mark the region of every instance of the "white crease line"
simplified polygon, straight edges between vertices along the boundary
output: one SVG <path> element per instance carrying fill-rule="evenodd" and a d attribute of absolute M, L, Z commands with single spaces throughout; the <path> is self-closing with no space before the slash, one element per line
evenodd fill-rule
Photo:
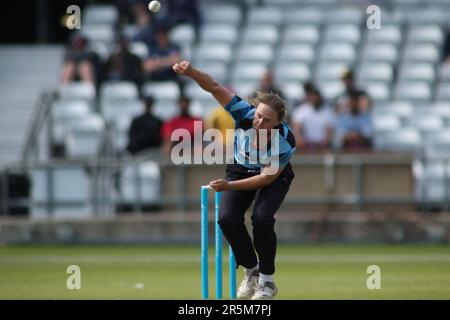
<path fill-rule="evenodd" d="M 56 256 L 11 256 L 0 256 L 0 264 L 5 263 L 99 263 L 144 263 L 157 262 L 166 263 L 171 262 L 175 263 L 178 262 L 191 263 L 200 262 L 200 254 L 196 255 L 185 255 L 177 256 L 165 254 L 148 256 Z M 299 256 L 285 255 L 277 255 L 276 261 L 281 262 L 330 263 L 367 262 L 450 262 L 450 254 L 431 254 L 427 255 L 419 254 L 404 254 L 378 255 L 374 255 L 303 255 Z M 223 260 L 226 264 L 228 255 L 223 252 Z M 214 254 L 210 254 L 209 261 L 214 261 Z"/>

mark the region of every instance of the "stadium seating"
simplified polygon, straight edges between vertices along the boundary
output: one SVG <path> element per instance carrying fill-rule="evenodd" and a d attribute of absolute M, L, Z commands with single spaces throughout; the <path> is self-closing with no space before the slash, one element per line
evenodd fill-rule
<path fill-rule="evenodd" d="M 98 154 L 103 141 L 105 127 L 103 119 L 101 116 L 92 114 L 82 119 L 82 121 L 76 122 L 70 127 L 67 135 L 65 144 L 67 149 L 67 155 L 71 158 L 88 157 L 92 158 Z"/>
<path fill-rule="evenodd" d="M 117 201 L 123 204 L 138 205 L 145 205 L 157 203 L 160 199 L 161 179 L 158 163 L 148 161 L 137 164 L 131 163 L 123 167 L 121 172 L 120 187 L 120 196 Z"/>
<path fill-rule="evenodd" d="M 34 219 L 85 219 L 93 216 L 92 204 L 92 186 L 90 177 L 83 167 L 79 165 L 74 165 L 70 166 L 49 168 L 50 172 L 44 169 L 35 168 L 31 173 L 32 184 L 31 195 L 32 204 L 31 217 Z M 54 213 L 52 216 L 49 206 L 53 207 Z"/>
<path fill-rule="evenodd" d="M 108 25 L 112 26 L 118 19 L 118 13 L 116 7 L 109 5 L 87 5 L 84 9 L 84 15 L 83 19 L 86 24 L 99 24 Z"/>
<path fill-rule="evenodd" d="M 54 103 L 52 111 L 53 121 L 53 139 L 55 143 L 62 143 L 66 138 L 69 129 L 75 124 L 84 120 L 91 113 L 90 108 L 87 102 L 82 100 L 59 100 Z"/>
<path fill-rule="evenodd" d="M 343 71 L 350 68 L 354 69 L 358 86 L 366 90 L 374 102 L 372 114 L 376 134 L 375 141 L 376 151 L 409 151 L 428 158 L 440 156 L 450 158 L 448 134 L 438 135 L 450 129 L 450 65 L 442 62 L 442 54 L 448 26 L 448 14 L 450 7 L 447 0 L 396 0 L 383 11 L 381 29 L 369 30 L 365 27 L 365 8 L 357 3 L 334 0 L 264 0 L 239 3 L 203 1 L 202 6 L 203 23 L 199 31 L 199 39 L 195 39 L 195 30 L 191 25 L 181 24 L 171 30 L 169 38 L 181 46 L 184 58 L 191 59 L 194 65 L 207 72 L 220 82 L 231 85 L 236 93 L 244 97 L 249 95 L 258 87 L 261 77 L 267 69 L 273 70 L 275 80 L 285 94 L 290 108 L 305 96 L 301 85 L 308 80 L 316 81 L 325 99 L 331 100 L 344 91 L 341 79 Z M 130 82 L 109 82 L 102 84 L 97 92 L 93 85 L 76 82 L 58 88 L 58 97 L 53 106 L 53 138 L 56 143 L 66 143 L 68 157 L 96 157 L 101 140 L 110 124 L 114 130 L 116 151 L 126 147 L 128 129 L 131 119 L 143 110 L 139 94 L 155 97 L 154 114 L 166 120 L 178 113 L 177 99 L 180 94 L 180 87 L 175 82 L 146 83 L 140 88 Z M 90 41 L 90 46 L 104 60 L 112 53 L 118 12 L 113 5 L 88 5 L 84 11 L 82 32 Z M 131 195 L 135 193 L 130 181 L 140 175 L 147 179 L 141 188 L 150 188 L 149 181 L 158 181 L 158 174 L 152 163 L 138 168 L 125 168 L 123 172 L 125 178 L 121 183 L 122 198 L 127 201 L 134 201 Z M 205 117 L 217 104 L 213 97 L 188 80 L 184 93 L 192 100 L 191 114 Z M 431 181 L 441 181 L 445 167 L 423 165 L 421 180 L 427 189 Z M 132 42 L 129 49 L 143 59 L 148 56 L 148 46 L 142 42 Z M 442 191 L 430 191 L 433 199 L 444 196 Z M 131 34 L 137 26 L 129 25 L 124 27 L 124 32 Z"/>

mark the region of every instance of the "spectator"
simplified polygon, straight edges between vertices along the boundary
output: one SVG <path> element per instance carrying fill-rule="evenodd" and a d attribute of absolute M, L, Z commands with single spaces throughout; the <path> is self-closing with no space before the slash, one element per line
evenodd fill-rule
<path fill-rule="evenodd" d="M 135 6 L 140 2 L 144 3 L 144 1 L 142 0 L 115 0 L 115 5 L 119 14 L 119 24 L 124 25 L 129 25 L 136 24 L 135 13 Z"/>
<path fill-rule="evenodd" d="M 438 71 L 442 80 L 446 79 L 450 79 L 450 26 L 445 27 L 445 35 L 444 42 L 442 50 L 442 63 L 439 64 L 439 69 Z"/>
<path fill-rule="evenodd" d="M 348 93 L 349 100 L 348 111 L 340 115 L 337 122 L 336 134 L 337 146 L 345 151 L 353 151 L 366 150 L 372 148 L 373 126 L 371 120 L 370 113 L 366 111 L 365 112 L 361 110 L 361 96 L 365 94 L 360 91 L 353 90 Z"/>
<path fill-rule="evenodd" d="M 335 126 L 335 114 L 331 107 L 330 107 L 325 104 L 319 91 L 309 83 L 304 85 L 304 90 L 306 93 L 306 99 L 301 105 L 297 107 L 292 116 L 292 126 L 296 141 L 296 145 L 299 150 L 316 151 L 322 151 L 331 147 L 334 128 Z"/>
<path fill-rule="evenodd" d="M 353 70 L 345 70 L 341 76 L 341 80 L 344 86 L 344 92 L 337 96 L 334 100 L 335 109 L 337 113 L 344 113 L 348 111 L 349 101 L 349 92 L 357 90 L 354 79 L 354 74 Z"/>
<path fill-rule="evenodd" d="M 210 115 L 207 119 L 206 124 L 207 129 L 211 128 L 218 129 L 221 133 L 222 140 L 221 142 L 224 147 L 228 144 L 233 144 L 234 140 L 234 121 L 230 114 L 221 106 L 219 106 L 213 110 Z M 227 133 L 227 129 L 230 129 Z"/>
<path fill-rule="evenodd" d="M 174 64 L 179 60 L 180 55 L 180 51 L 178 47 L 170 42 L 168 34 L 168 29 L 164 27 L 159 27 L 156 32 L 155 38 L 157 43 L 149 51 L 149 57 L 144 62 L 144 69 L 147 79 L 151 81 L 159 81 L 172 80 L 176 81 L 178 79 L 177 74 L 173 71 L 172 66 Z"/>
<path fill-rule="evenodd" d="M 445 36 L 444 43 L 442 51 L 443 63 L 450 64 L 450 26 L 446 28 L 445 32 Z"/>
<path fill-rule="evenodd" d="M 148 10 L 147 5 L 144 1 L 138 1 L 134 3 L 133 2 L 131 11 L 134 18 L 134 23 L 137 27 L 135 32 L 131 36 L 131 40 L 134 41 L 144 42 L 149 49 L 154 45 L 155 41 L 154 35 L 156 22 L 153 17 Z"/>
<path fill-rule="evenodd" d="M 189 132 L 191 139 L 191 143 L 192 151 L 194 151 L 194 138 L 196 134 L 201 134 L 201 132 L 195 132 L 194 125 L 196 121 L 200 121 L 203 129 L 203 123 L 202 119 L 197 117 L 191 116 L 189 112 L 190 102 L 188 98 L 184 96 L 180 96 L 178 100 L 179 111 L 179 115 L 164 123 L 162 129 L 162 135 L 164 140 L 163 145 L 164 152 L 169 155 L 174 145 L 182 141 L 171 141 L 171 136 L 173 132 L 177 129 L 185 129 Z"/>
<path fill-rule="evenodd" d="M 167 22 L 171 28 L 178 24 L 185 23 L 191 24 L 194 28 L 196 36 L 196 40 L 199 41 L 199 34 L 201 23 L 201 17 L 199 8 L 197 0 L 167 0 L 167 14 L 165 18 Z"/>
<path fill-rule="evenodd" d="M 105 76 L 106 80 L 116 80 L 131 81 L 135 83 L 138 87 L 142 84 L 143 77 L 142 62 L 140 58 L 136 55 L 130 52 L 128 46 L 128 42 L 124 35 L 121 35 L 118 40 L 117 44 L 118 48 L 117 52 L 116 52 L 111 55 L 106 63 L 105 69 Z"/>
<path fill-rule="evenodd" d="M 301 99 L 297 104 L 298 106 L 302 105 L 306 103 L 308 103 L 308 97 L 312 94 L 317 90 L 313 82 L 309 81 L 305 82 L 302 86 L 303 88 L 303 99 Z"/>
<path fill-rule="evenodd" d="M 143 114 L 133 119 L 129 129 L 129 143 L 127 147 L 127 151 L 134 155 L 148 149 L 160 147 L 162 143 L 161 130 L 163 124 L 160 119 L 152 115 L 151 111 L 154 101 L 153 97 L 148 97 L 144 99 L 144 106 L 145 110 Z"/>
<path fill-rule="evenodd" d="M 95 71 L 99 60 L 95 53 L 87 49 L 88 40 L 84 36 L 78 35 L 73 38 L 73 40 L 65 55 L 62 76 L 62 82 L 65 84 L 74 81 L 79 80 L 91 83 L 96 86 L 97 77 Z"/>
<path fill-rule="evenodd" d="M 361 90 L 359 96 L 359 101 L 360 111 L 363 112 L 370 112 L 371 110 L 372 104 L 372 100 L 366 91 Z"/>
<path fill-rule="evenodd" d="M 283 99 L 284 99 L 284 95 L 281 89 L 275 84 L 272 71 L 270 70 L 266 70 L 266 71 L 263 75 L 260 81 L 259 87 L 257 91 L 272 93 L 276 94 Z"/>

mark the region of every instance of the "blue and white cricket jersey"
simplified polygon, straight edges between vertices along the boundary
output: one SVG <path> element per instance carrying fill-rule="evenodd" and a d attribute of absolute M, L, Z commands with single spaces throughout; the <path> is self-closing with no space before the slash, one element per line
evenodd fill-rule
<path fill-rule="evenodd" d="M 234 144 L 234 162 L 250 170 L 260 171 L 264 166 L 270 162 L 274 165 L 278 165 L 280 169 L 287 165 L 295 150 L 295 139 L 292 131 L 284 121 L 274 128 L 278 134 L 273 135 L 266 148 L 256 149 L 251 142 L 255 138 L 256 131 L 253 127 L 253 121 L 256 108 L 251 105 L 246 101 L 235 95 L 232 100 L 225 106 L 225 110 L 227 110 L 235 121 Z"/>

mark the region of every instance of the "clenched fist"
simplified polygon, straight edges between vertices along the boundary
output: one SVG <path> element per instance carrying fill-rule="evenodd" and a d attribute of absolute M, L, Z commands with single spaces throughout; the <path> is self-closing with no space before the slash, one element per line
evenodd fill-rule
<path fill-rule="evenodd" d="M 172 68 L 178 74 L 186 76 L 189 76 L 192 71 L 192 67 L 189 61 L 182 61 L 178 63 L 175 63 Z"/>
<path fill-rule="evenodd" d="M 212 181 L 209 184 L 214 190 L 218 192 L 228 190 L 230 189 L 230 184 L 227 180 L 223 179 L 220 179 Z"/>

